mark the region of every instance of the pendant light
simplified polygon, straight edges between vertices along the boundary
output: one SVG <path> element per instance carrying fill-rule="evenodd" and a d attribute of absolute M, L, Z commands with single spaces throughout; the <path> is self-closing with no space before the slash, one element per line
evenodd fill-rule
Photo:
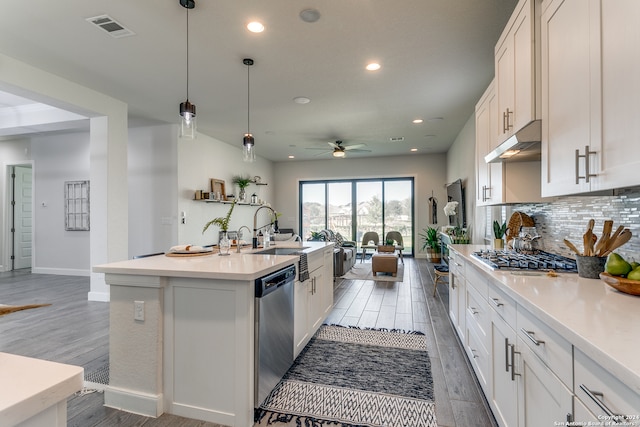
<path fill-rule="evenodd" d="M 180 5 L 187 9 L 186 18 L 186 30 L 187 34 L 186 53 L 186 82 L 187 96 L 185 102 L 180 103 L 180 108 L 181 124 L 179 137 L 187 139 L 196 139 L 196 106 L 189 101 L 189 13 L 189 9 L 195 8 L 195 0 L 179 0 Z"/>
<path fill-rule="evenodd" d="M 243 161 L 248 162 L 255 162 L 255 140 L 253 136 L 250 132 L 250 71 L 249 73 L 250 68 L 254 63 L 253 59 L 246 58 L 242 61 L 247 67 L 247 133 L 245 133 L 243 140 Z"/>

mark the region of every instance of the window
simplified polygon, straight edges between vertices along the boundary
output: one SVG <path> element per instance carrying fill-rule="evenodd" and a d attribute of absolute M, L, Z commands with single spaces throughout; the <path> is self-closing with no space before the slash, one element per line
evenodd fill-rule
<path fill-rule="evenodd" d="M 341 180 L 331 181 L 308 181 L 300 183 L 300 229 L 303 239 L 309 238 L 312 232 L 318 232 L 326 228 L 340 234 L 346 239 L 359 242 L 366 231 L 376 231 L 382 242 L 389 231 L 397 231 L 401 233 L 406 254 L 413 254 L 413 194 L 414 182 L 412 178 L 391 178 L 385 179 Z"/>

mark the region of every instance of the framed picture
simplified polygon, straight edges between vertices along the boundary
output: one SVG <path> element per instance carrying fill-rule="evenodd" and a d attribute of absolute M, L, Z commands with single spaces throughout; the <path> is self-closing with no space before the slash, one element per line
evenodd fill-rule
<path fill-rule="evenodd" d="M 222 201 L 226 201 L 225 182 L 226 181 L 222 180 L 212 178 L 210 181 L 211 183 L 211 191 L 213 194 L 213 199 Z"/>
<path fill-rule="evenodd" d="M 65 231 L 88 231 L 90 228 L 89 220 L 90 216 L 89 207 L 90 198 L 89 183 L 88 179 L 81 181 L 66 181 L 64 184 L 65 218 Z"/>

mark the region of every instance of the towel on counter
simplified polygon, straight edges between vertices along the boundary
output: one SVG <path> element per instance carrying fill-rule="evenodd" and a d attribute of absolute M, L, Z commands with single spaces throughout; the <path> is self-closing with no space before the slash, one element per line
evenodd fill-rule
<path fill-rule="evenodd" d="M 303 252 L 299 252 L 298 255 L 300 256 L 299 265 L 299 282 L 303 282 L 309 279 L 310 275 L 309 276 L 308 265 L 307 254 Z"/>
<path fill-rule="evenodd" d="M 201 246 L 193 245 L 178 245 L 170 248 L 170 252 L 201 252 L 205 249 Z"/>

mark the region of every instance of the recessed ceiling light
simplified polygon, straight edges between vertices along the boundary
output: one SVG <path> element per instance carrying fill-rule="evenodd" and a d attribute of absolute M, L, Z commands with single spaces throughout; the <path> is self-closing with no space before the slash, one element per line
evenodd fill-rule
<path fill-rule="evenodd" d="M 265 28 L 263 24 L 257 21 L 253 21 L 247 24 L 247 29 L 252 32 L 254 33 L 258 33 L 263 32 Z"/>
<path fill-rule="evenodd" d="M 314 9 L 306 9 L 301 11 L 299 15 L 301 19 L 305 22 L 309 23 L 313 23 L 319 20 L 320 16 L 320 12 L 318 10 Z"/>
<path fill-rule="evenodd" d="M 300 96 L 298 97 L 293 98 L 293 101 L 298 104 L 306 104 L 310 102 L 311 101 L 309 98 Z"/>
<path fill-rule="evenodd" d="M 411 148 L 410 151 L 412 152 L 416 152 L 419 150 L 416 148 Z"/>
<path fill-rule="evenodd" d="M 365 66 L 366 70 L 371 71 L 376 71 L 380 69 L 381 67 L 382 66 L 378 63 L 370 63 Z"/>
<path fill-rule="evenodd" d="M 289 155 L 288 157 L 289 159 L 293 159 L 296 157 L 293 155 Z"/>
<path fill-rule="evenodd" d="M 421 124 L 423 123 L 423 119 L 414 119 L 412 122 L 412 123 L 417 124 Z"/>

